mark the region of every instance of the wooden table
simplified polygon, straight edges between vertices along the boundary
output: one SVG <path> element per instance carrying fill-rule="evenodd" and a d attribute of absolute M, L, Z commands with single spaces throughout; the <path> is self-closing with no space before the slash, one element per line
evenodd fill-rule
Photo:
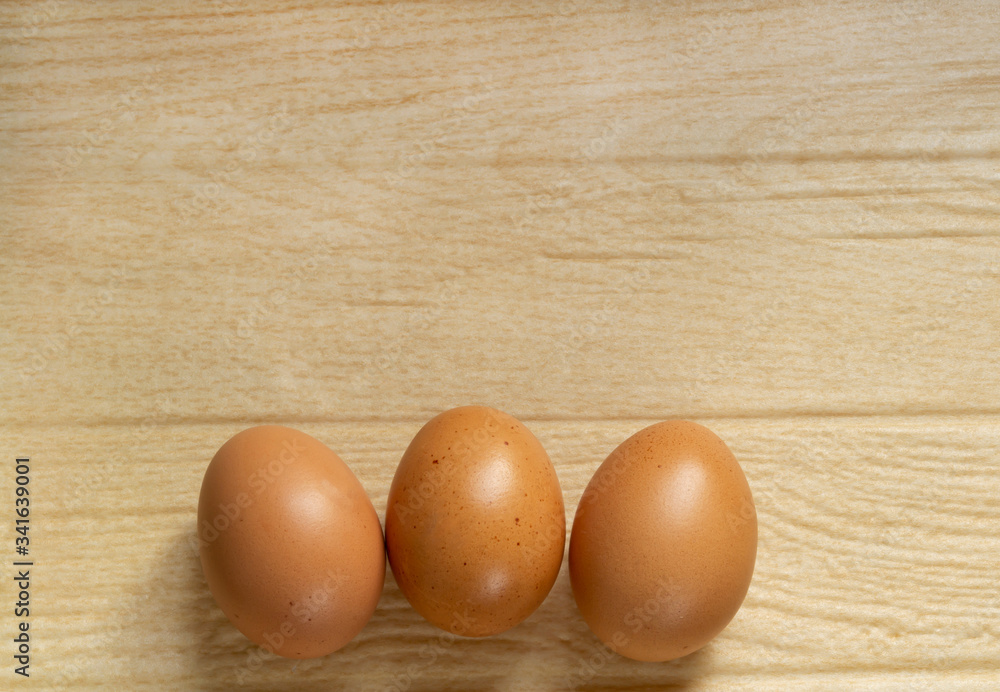
<path fill-rule="evenodd" d="M 3 500 L 2 687 L 223 690 L 238 685 L 293 690 L 999 689 L 1000 662 L 1000 15 L 995 2 L 901 3 L 595 2 L 211 3 L 50 1 L 0 4 L 0 226 Z M 529 620 L 499 637 L 448 643 L 410 608 L 389 576 L 378 612 L 354 643 L 327 658 L 298 662 L 261 656 L 213 604 L 191 546 L 201 475 L 221 442 L 252 423 L 277 422 L 304 430 L 336 450 L 358 474 L 381 514 L 398 458 L 419 427 L 438 411 L 468 403 L 492 404 L 522 419 L 547 447 L 563 485 L 569 522 L 592 471 L 619 442 L 651 421 L 697 419 L 720 433 L 741 460 L 755 495 L 761 530 L 756 574 L 744 607 L 721 637 L 697 654 L 667 664 L 641 664 L 605 654 L 574 608 L 565 566 L 548 600 Z M 13 673 L 15 456 L 31 458 L 31 680 Z"/>

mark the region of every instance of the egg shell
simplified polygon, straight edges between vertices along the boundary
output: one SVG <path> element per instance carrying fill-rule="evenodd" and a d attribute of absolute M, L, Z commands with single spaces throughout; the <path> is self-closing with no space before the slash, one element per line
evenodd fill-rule
<path fill-rule="evenodd" d="M 751 491 L 741 467 L 724 442 L 706 427 L 688 421 L 667 421 L 645 428 L 623 442 L 598 468 L 580 501 L 572 529 L 569 553 L 569 569 L 575 600 L 590 629 L 614 651 L 639 661 L 666 661 L 686 655 L 702 647 L 726 627 L 740 607 L 748 591 L 755 565 L 757 542 L 757 517 Z"/>
<path fill-rule="evenodd" d="M 378 515 L 356 476 L 334 452 L 307 434 L 281 425 L 254 427 L 236 434 L 219 449 L 206 470 L 199 499 L 198 528 L 201 560 L 208 585 L 220 608 L 234 625 L 253 642 L 278 655 L 293 658 L 307 658 L 325 655 L 342 647 L 358 633 L 374 613 L 383 585 L 385 573 L 384 542 Z"/>
<path fill-rule="evenodd" d="M 399 587 L 414 608 L 431 623 L 454 634 L 476 637 L 501 633 L 525 619 L 542 603 L 558 575 L 565 546 L 565 512 L 560 485 L 551 461 L 539 442 L 519 420 L 490 407 L 468 406 L 447 411 L 433 418 L 418 432 L 401 459 L 389 492 L 386 519 L 386 543 L 390 564 Z"/>

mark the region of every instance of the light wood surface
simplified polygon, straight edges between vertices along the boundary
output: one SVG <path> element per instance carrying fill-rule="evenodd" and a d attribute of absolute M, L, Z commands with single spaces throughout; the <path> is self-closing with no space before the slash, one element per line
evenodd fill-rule
<path fill-rule="evenodd" d="M 654 2 L 154 3 L 0 3 L 0 333 L 3 489 L 0 687 L 155 689 L 500 690 L 1000 689 L 1000 13 L 992 2 L 812 3 Z M 668 664 L 639 664 L 603 652 L 575 611 L 565 567 L 546 603 L 522 625 L 491 639 L 445 642 L 408 605 L 389 575 L 378 612 L 354 643 L 327 658 L 297 662 L 264 656 L 230 625 L 211 599 L 191 545 L 201 474 L 226 438 L 252 424 L 272 421 L 300 428 L 337 450 L 359 476 L 381 515 L 396 463 L 410 438 L 435 412 L 466 403 L 490 404 L 521 418 L 546 446 L 564 487 L 568 524 L 591 473 L 621 440 L 654 420 L 697 419 L 720 433 L 741 461 L 755 495 L 761 529 L 757 569 L 745 606 L 721 636 L 699 653 Z M 32 457 L 32 677 L 13 676 L 13 456 Z"/>

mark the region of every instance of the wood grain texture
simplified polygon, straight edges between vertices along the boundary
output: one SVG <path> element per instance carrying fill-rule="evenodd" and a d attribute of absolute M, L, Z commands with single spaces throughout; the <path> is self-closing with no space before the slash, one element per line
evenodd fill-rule
<path fill-rule="evenodd" d="M 4 469 L 17 453 L 34 459 L 32 687 L 158 689 L 513 690 L 997 689 L 1000 684 L 1000 114 L 1000 14 L 995 3 L 727 2 L 276 3 L 84 2 L 0 2 L 0 423 Z M 423 422 L 443 408 L 488 403 L 521 418 L 547 447 L 564 487 L 568 523 L 593 469 L 621 440 L 653 420 L 695 418 L 716 430 L 740 458 L 755 494 L 761 527 L 757 571 L 745 605 L 728 629 L 703 651 L 667 665 L 638 664 L 603 653 L 574 608 L 565 567 L 548 600 L 527 622 L 496 638 L 446 642 L 410 608 L 389 576 L 378 613 L 354 643 L 327 658 L 299 663 L 262 656 L 215 608 L 190 545 L 201 476 L 211 455 L 231 434 L 260 421 L 296 426 L 330 445 L 353 467 L 381 513 L 398 457 Z M 7 633 L 14 590 L 4 575 L 0 622 Z M 12 553 L 13 524 L 2 520 L 0 556 Z M 13 473 L 3 472 L 5 507 L 13 501 Z"/>

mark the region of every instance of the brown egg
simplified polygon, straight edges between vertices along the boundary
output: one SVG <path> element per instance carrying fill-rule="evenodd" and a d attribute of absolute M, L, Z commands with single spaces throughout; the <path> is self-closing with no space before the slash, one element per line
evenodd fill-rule
<path fill-rule="evenodd" d="M 574 596 L 587 625 L 605 644 L 622 655 L 641 661 L 665 661 L 689 654 L 703 646 L 725 628 L 741 606 L 753 575 L 757 544 L 757 519 L 750 488 L 739 464 L 722 440 L 704 426 L 684 421 L 669 421 L 646 427 L 622 443 L 599 467 L 581 499 L 572 529 L 569 554 L 569 568 Z"/>
<path fill-rule="evenodd" d="M 385 576 L 384 544 L 377 513 L 357 478 L 336 454 L 311 436 L 287 427 L 271 425 L 251 428 L 235 435 L 218 450 L 205 473 L 199 502 L 198 529 L 201 560 L 210 590 L 227 618 L 249 639 L 272 652 L 292 659 L 323 656 L 347 644 L 362 628 L 375 611 Z"/>
<path fill-rule="evenodd" d="M 401 590 L 415 609 L 432 624 L 460 636 L 485 636 L 503 632 L 528 617 L 544 600 L 559 573 L 565 542 L 565 514 L 560 486 L 553 466 L 538 440 L 517 419 L 489 407 L 471 406 L 449 410 L 433 418 L 417 433 L 400 461 L 389 493 L 386 516 L 386 545 L 392 571 Z"/>

